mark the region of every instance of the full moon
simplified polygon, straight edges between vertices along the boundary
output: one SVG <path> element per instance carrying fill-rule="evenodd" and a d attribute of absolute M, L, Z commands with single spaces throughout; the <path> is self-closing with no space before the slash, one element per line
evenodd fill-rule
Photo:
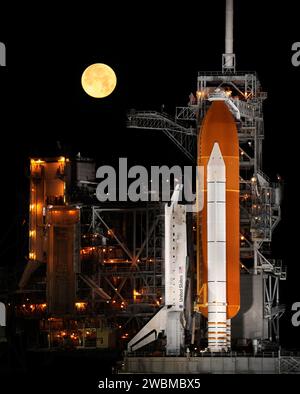
<path fill-rule="evenodd" d="M 116 75 L 112 68 L 105 64 L 101 63 L 96 63 L 87 67 L 84 71 L 82 75 L 81 80 L 82 86 L 85 92 L 92 97 L 97 98 L 102 98 L 106 97 L 112 93 L 116 86 L 117 80 Z"/>

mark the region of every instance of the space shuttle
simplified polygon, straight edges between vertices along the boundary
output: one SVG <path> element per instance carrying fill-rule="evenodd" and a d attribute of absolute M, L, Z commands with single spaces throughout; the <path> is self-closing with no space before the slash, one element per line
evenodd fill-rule
<path fill-rule="evenodd" d="M 196 254 L 197 258 L 196 269 L 196 300 L 194 310 L 207 318 L 208 336 L 208 351 L 215 352 L 229 351 L 231 344 L 231 321 L 237 314 L 240 307 L 240 269 L 239 170 L 239 145 L 236 121 L 240 119 L 240 114 L 232 99 L 221 89 L 217 89 L 207 97 L 211 104 L 204 118 L 198 135 L 197 156 L 197 165 L 204 169 L 204 177 L 197 189 L 197 200 L 204 198 L 203 209 L 196 213 L 197 231 Z M 128 352 L 134 351 L 158 338 L 159 334 L 166 336 L 166 355 L 181 355 L 185 345 L 184 335 L 185 325 L 184 313 L 186 304 L 186 264 L 187 260 L 186 213 L 185 205 L 179 204 L 178 199 L 181 185 L 176 187 L 170 205 L 165 205 L 165 304 L 128 344 Z M 223 58 L 227 69 L 234 68 L 233 39 L 233 0 L 226 0 L 226 52 Z"/>

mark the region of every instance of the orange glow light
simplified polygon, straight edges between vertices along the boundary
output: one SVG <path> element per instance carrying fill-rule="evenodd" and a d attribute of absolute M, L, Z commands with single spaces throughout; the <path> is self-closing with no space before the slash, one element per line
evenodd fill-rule
<path fill-rule="evenodd" d="M 40 159 L 31 159 L 31 164 L 41 164 L 45 162 L 46 161 L 44 161 Z"/>
<path fill-rule="evenodd" d="M 80 310 L 84 310 L 86 308 L 87 304 L 88 303 L 82 302 L 77 302 L 75 303 L 76 309 Z"/>

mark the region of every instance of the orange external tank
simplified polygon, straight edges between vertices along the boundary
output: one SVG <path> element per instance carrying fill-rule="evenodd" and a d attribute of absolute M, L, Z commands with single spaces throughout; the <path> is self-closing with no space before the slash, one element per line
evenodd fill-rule
<path fill-rule="evenodd" d="M 197 283 L 198 309 L 204 316 L 208 317 L 208 286 L 207 243 L 207 164 L 214 145 L 217 141 L 219 145 L 225 163 L 226 173 L 226 266 L 226 287 L 227 309 L 227 319 L 231 319 L 238 313 L 240 306 L 240 258 L 239 247 L 240 243 L 239 196 L 239 148 L 237 128 L 234 118 L 224 101 L 213 101 L 203 121 L 198 140 L 198 152 L 197 164 L 204 167 L 204 181 L 202 185 L 204 205 L 202 211 L 197 213 Z"/>

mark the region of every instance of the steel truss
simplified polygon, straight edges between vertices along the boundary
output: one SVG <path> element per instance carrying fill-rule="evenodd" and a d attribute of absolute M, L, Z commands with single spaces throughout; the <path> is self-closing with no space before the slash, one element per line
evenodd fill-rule
<path fill-rule="evenodd" d="M 163 224 L 162 203 L 148 203 L 141 207 L 123 208 L 105 207 L 91 206 L 91 219 L 89 228 L 86 236 L 93 240 L 82 250 L 87 254 L 91 253 L 91 260 L 97 263 L 97 267 L 92 276 L 86 280 L 88 275 L 81 275 L 83 280 L 92 290 L 92 299 L 95 293 L 101 296 L 95 289 L 96 285 L 102 293 L 102 297 L 109 305 L 106 311 L 107 318 L 116 320 L 117 323 L 124 319 L 123 324 L 127 326 L 134 322 L 139 327 L 144 324 L 144 320 L 151 317 L 162 301 L 162 282 Z M 84 267 L 85 255 L 81 263 Z"/>
<path fill-rule="evenodd" d="M 190 160 L 194 160 L 195 152 L 196 131 L 193 127 L 187 128 L 172 119 L 165 113 L 161 113 L 150 111 L 131 111 L 128 115 L 127 127 L 131 128 L 149 130 L 161 131 L 168 136 L 168 137 Z"/>

